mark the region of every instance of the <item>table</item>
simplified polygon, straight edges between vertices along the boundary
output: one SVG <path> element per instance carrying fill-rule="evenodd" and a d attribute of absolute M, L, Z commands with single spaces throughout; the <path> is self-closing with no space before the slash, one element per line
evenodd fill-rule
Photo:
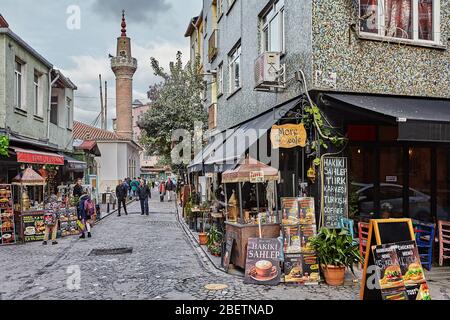
<path fill-rule="evenodd" d="M 248 238 L 259 238 L 259 226 L 256 224 L 242 224 L 229 222 L 225 222 L 226 228 L 226 237 L 233 237 L 235 240 L 231 257 L 231 263 L 235 266 L 245 269 L 245 265 L 247 252 Z M 278 238 L 280 235 L 281 228 L 279 224 L 266 224 L 261 226 L 263 238 Z"/>

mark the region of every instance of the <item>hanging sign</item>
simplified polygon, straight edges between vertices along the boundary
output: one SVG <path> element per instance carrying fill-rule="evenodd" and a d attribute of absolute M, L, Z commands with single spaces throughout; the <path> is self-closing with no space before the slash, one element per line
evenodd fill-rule
<path fill-rule="evenodd" d="M 303 124 L 288 124 L 279 126 L 276 125 L 272 126 L 271 135 L 271 139 L 272 145 L 274 149 L 285 148 L 293 148 L 298 146 L 302 147 L 306 147 L 307 134 L 306 130 Z"/>
<path fill-rule="evenodd" d="M 264 183 L 265 179 L 264 178 L 264 172 L 262 171 L 254 171 L 250 172 L 250 183 Z"/>
<path fill-rule="evenodd" d="M 340 228 L 340 222 L 341 218 L 348 218 L 348 179 L 347 158 L 343 157 L 325 157 L 322 162 L 322 222 L 324 227 L 331 229 Z"/>

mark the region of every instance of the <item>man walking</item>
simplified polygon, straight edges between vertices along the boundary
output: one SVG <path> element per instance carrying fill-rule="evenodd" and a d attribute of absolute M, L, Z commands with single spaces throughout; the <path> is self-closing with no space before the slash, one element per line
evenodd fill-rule
<path fill-rule="evenodd" d="M 128 188 L 125 181 L 121 182 L 120 182 L 118 186 L 116 188 L 116 195 L 118 203 L 118 215 L 120 218 L 121 214 L 121 206 L 123 205 L 124 210 L 126 215 L 128 215 L 127 209 L 126 206 L 126 202 L 128 190 Z"/>
<path fill-rule="evenodd" d="M 139 197 L 141 208 L 141 215 L 149 215 L 149 202 L 150 190 L 148 186 L 142 179 L 137 192 Z"/>
<path fill-rule="evenodd" d="M 168 201 L 172 201 L 172 196 L 174 189 L 174 184 L 170 178 L 169 177 L 166 183 L 166 188 L 168 196 Z"/>

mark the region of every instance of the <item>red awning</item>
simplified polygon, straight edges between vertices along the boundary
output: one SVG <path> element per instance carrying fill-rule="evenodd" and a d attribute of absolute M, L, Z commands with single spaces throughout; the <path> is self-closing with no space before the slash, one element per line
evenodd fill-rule
<path fill-rule="evenodd" d="M 38 151 L 19 148 L 13 148 L 16 153 L 17 157 L 17 162 L 22 163 L 49 165 L 59 165 L 64 166 L 64 157 L 60 155 L 53 153 L 44 152 Z"/>

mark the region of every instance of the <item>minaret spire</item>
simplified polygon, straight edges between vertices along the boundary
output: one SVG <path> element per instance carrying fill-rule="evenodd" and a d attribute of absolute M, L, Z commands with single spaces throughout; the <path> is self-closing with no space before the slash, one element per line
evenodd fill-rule
<path fill-rule="evenodd" d="M 121 27 L 122 27 L 121 31 L 121 35 L 122 37 L 126 37 L 126 25 L 125 14 L 125 10 L 122 10 L 122 22 Z"/>

